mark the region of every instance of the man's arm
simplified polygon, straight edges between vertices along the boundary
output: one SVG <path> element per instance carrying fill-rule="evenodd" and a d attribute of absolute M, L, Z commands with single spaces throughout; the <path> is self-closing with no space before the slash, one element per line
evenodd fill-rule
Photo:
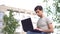
<path fill-rule="evenodd" d="M 50 24 L 48 24 L 49 29 L 48 30 L 44 30 L 40 29 L 38 30 L 45 32 L 53 32 L 53 26 L 51 22 Z"/>

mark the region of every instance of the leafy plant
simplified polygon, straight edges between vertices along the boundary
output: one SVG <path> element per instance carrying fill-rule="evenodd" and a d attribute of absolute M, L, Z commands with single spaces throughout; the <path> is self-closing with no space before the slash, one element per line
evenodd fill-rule
<path fill-rule="evenodd" d="M 60 0 L 53 0 L 56 2 L 54 3 L 53 4 L 56 9 L 55 13 L 55 17 L 56 16 L 54 20 L 57 22 L 58 25 L 60 22 L 60 7 L 59 6 Z M 60 28 L 60 24 L 59 26 L 55 26 L 55 28 L 58 28 L 56 29 Z"/>
<path fill-rule="evenodd" d="M 3 29 L 4 34 L 14 34 L 14 33 L 16 29 L 19 25 L 17 20 L 14 18 L 12 12 L 13 14 L 13 10 L 9 10 L 10 12 L 9 11 L 9 16 L 5 15 L 4 14 L 4 18 L 2 19 L 4 19 L 4 23 L 5 27 Z"/>

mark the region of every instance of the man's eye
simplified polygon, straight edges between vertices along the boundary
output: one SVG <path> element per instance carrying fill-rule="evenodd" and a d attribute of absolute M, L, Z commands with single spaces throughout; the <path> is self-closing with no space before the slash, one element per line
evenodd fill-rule
<path fill-rule="evenodd" d="M 40 12 L 35 12 L 38 13 Z"/>

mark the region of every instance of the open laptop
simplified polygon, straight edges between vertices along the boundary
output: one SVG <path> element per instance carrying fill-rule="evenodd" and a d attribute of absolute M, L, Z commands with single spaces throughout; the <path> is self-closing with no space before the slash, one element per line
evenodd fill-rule
<path fill-rule="evenodd" d="M 29 31 L 36 32 L 40 32 L 42 31 L 35 30 L 33 29 L 33 25 L 31 19 L 32 18 L 29 18 L 25 19 L 21 21 L 23 29 L 25 32 Z"/>

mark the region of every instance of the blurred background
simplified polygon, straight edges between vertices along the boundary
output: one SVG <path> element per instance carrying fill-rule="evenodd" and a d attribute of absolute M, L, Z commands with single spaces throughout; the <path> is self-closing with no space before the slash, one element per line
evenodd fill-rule
<path fill-rule="evenodd" d="M 43 7 L 44 15 L 50 18 L 49 19 L 52 19 L 53 20 L 54 32 L 52 34 L 60 34 L 60 0 L 0 0 L 0 34 L 8 34 L 9 32 L 11 34 L 14 33 L 14 34 L 26 34 L 26 32 L 24 32 L 22 27 L 21 20 L 26 19 L 26 18 L 31 18 L 32 19 L 32 23 L 33 23 L 34 28 L 36 28 L 36 24 L 39 18 L 34 11 L 34 9 L 37 5 L 41 5 Z M 12 19 L 11 17 L 13 17 Z M 17 25 L 17 24 L 19 24 Z M 18 26 L 18 25 L 20 25 Z M 16 26 L 14 27 L 14 26 Z M 11 28 L 11 27 L 13 27 Z M 13 16 L 12 15 L 13 15 Z"/>

